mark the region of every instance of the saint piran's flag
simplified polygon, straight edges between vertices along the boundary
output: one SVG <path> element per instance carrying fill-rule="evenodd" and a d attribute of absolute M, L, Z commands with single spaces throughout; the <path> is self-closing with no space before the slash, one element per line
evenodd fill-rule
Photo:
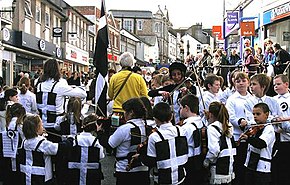
<path fill-rule="evenodd" d="M 97 109 L 96 114 L 99 116 L 107 116 L 107 102 L 106 104 L 107 96 L 107 92 L 108 86 L 107 79 L 108 65 L 108 61 L 107 50 L 109 42 L 108 37 L 107 22 L 105 11 L 105 5 L 104 0 L 102 0 L 101 11 L 96 42 L 95 50 L 94 59 L 93 63 L 96 69 L 96 76 L 95 97 L 95 102 L 97 107 L 95 108 Z"/>

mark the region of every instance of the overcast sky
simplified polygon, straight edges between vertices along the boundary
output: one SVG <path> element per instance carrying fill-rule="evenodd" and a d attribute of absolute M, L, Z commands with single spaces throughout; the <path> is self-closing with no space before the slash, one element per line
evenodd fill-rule
<path fill-rule="evenodd" d="M 184 27 L 188 27 L 194 24 L 202 22 L 204 28 L 210 28 L 214 25 L 221 25 L 222 23 L 223 4 L 223 0 L 105 0 L 106 7 L 107 11 L 111 9 L 134 10 L 148 10 L 154 13 L 158 10 L 158 5 L 160 5 L 162 10 L 166 6 L 169 12 L 169 16 L 170 20 L 173 24 L 174 28 Z M 95 5 L 100 8 L 101 0 L 66 0 L 69 4 L 74 5 L 83 5 L 88 4 Z M 230 5 L 235 2 L 240 0 L 226 0 L 226 6 Z"/>

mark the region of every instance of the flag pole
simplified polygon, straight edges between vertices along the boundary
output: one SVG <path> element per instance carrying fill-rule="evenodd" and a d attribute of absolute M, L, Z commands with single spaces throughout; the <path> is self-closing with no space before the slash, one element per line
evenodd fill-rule
<path fill-rule="evenodd" d="M 114 53 L 112 44 L 110 38 L 109 26 L 108 21 L 106 9 L 105 2 L 105 0 L 102 0 L 103 4 L 104 4 L 104 8 L 105 16 L 107 27 L 108 36 L 109 38 L 108 37 L 109 43 L 109 45 L 111 49 L 112 58 L 114 70 L 117 72 L 117 69 L 116 64 L 114 58 Z M 114 38 L 113 39 L 114 41 Z"/>

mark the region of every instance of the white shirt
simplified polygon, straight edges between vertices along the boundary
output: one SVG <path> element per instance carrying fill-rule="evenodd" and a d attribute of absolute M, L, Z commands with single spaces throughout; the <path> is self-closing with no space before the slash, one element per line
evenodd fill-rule
<path fill-rule="evenodd" d="M 56 93 L 56 114 L 60 114 L 64 113 L 64 107 L 65 97 L 68 96 L 74 96 L 82 98 L 85 98 L 87 95 L 85 90 L 79 87 L 76 87 L 74 88 L 68 85 L 66 80 L 61 78 L 56 84 L 54 88 L 53 93 Z M 38 84 L 37 88 L 37 92 L 39 92 L 40 90 L 40 84 L 41 86 L 41 91 L 43 92 L 51 92 L 51 90 L 55 82 L 53 79 L 50 79 L 46 81 Z M 43 123 L 45 127 L 54 127 L 54 123 L 53 125 L 47 125 L 47 123 Z M 47 103 L 45 102 L 44 102 L 42 103 Z"/>
<path fill-rule="evenodd" d="M 22 104 L 22 105 L 25 109 L 27 113 L 36 114 L 37 114 L 38 111 L 37 110 L 36 95 L 30 91 L 28 89 L 27 92 L 24 94 L 19 93 L 18 95 L 19 97 L 19 103 Z"/>
<path fill-rule="evenodd" d="M 239 138 L 242 132 L 242 131 L 239 126 L 238 121 L 242 118 L 246 118 L 246 113 L 245 106 L 247 99 L 251 98 L 252 96 L 251 94 L 247 92 L 247 95 L 243 96 L 238 92 L 236 91 L 233 95 L 228 98 L 226 105 L 229 115 L 229 120 L 232 125 L 233 125 L 234 133 L 234 138 L 236 142 Z"/>
<path fill-rule="evenodd" d="M 45 181 L 50 180 L 52 177 L 53 176 L 52 171 L 51 155 L 56 155 L 58 150 L 58 144 L 56 143 L 51 142 L 47 140 L 46 139 L 46 138 L 42 136 L 37 136 L 39 137 L 31 138 L 33 139 L 24 140 L 24 143 L 23 148 L 26 150 L 33 151 L 36 147 L 40 140 L 45 139 L 41 144 L 38 149 L 37 151 L 39 152 L 43 152 L 44 153 L 45 167 Z"/>
<path fill-rule="evenodd" d="M 260 158 L 261 157 L 271 160 L 272 158 L 272 150 L 274 145 L 275 139 L 275 135 L 274 128 L 270 125 L 269 125 L 265 127 L 260 137 L 259 138 L 265 141 L 267 145 L 266 148 L 259 149 L 249 144 L 248 143 L 248 148 L 247 157 L 245 162 L 245 166 L 247 167 L 249 162 L 250 157 L 250 153 L 253 152 L 260 154 Z M 263 160 L 259 160 L 256 171 L 269 173 L 270 171 L 271 173 L 271 162 L 268 162 Z"/>
<path fill-rule="evenodd" d="M 132 120 L 128 120 L 126 124 L 123 125 L 119 127 L 118 128 L 110 137 L 108 142 L 109 144 L 112 148 L 116 148 L 116 158 L 127 157 L 128 153 L 133 151 L 130 151 L 131 143 L 131 128 L 132 128 L 136 127 L 132 124 L 128 122 L 132 122 L 136 124 L 139 128 L 141 132 L 141 135 L 145 136 L 146 135 L 145 130 L 145 124 L 143 120 L 141 119 L 130 119 Z M 116 171 L 119 172 L 127 172 L 129 171 L 126 171 L 126 167 L 128 164 L 128 159 L 123 159 L 125 160 L 121 160 L 117 161 L 116 166 Z M 149 170 L 147 166 L 140 166 L 130 170 L 129 172 L 144 171 L 145 171 Z M 142 140 L 145 141 L 146 137 L 142 137 Z"/>
<path fill-rule="evenodd" d="M 283 95 L 278 95 L 274 96 L 274 98 L 280 106 L 281 108 L 283 117 L 289 117 L 290 115 L 290 92 L 289 94 L 288 92 Z M 283 129 L 281 134 L 280 132 L 280 140 L 281 142 L 285 141 L 289 142 L 290 140 L 290 133 L 289 133 L 284 130 Z M 288 125 L 290 126 L 289 122 L 285 122 L 284 125 Z"/>
<path fill-rule="evenodd" d="M 204 116 L 204 108 L 205 110 L 208 110 L 210 103 L 215 102 L 213 101 L 217 101 L 220 102 L 219 98 L 217 94 L 214 94 L 208 91 L 205 91 L 203 94 L 203 101 L 202 100 L 200 96 L 199 101 L 199 112 L 202 119 Z M 203 105 L 203 102 L 204 100 L 205 109 Z"/>
<path fill-rule="evenodd" d="M 203 127 L 203 124 L 200 117 L 201 116 L 197 116 L 193 117 L 193 116 L 184 120 L 184 125 L 182 125 L 182 127 L 185 131 L 185 135 L 187 139 L 188 145 L 188 157 L 192 157 L 200 154 L 201 151 L 195 151 L 194 148 L 194 144 L 193 133 L 196 129 L 196 128 L 192 123 L 196 123 L 194 124 L 198 127 L 197 128 L 201 128 Z"/>
<path fill-rule="evenodd" d="M 245 105 L 246 115 L 246 119 L 248 122 L 248 124 L 256 124 L 254 120 L 253 113 L 252 115 L 253 108 L 255 105 L 261 102 L 266 103 L 269 107 L 270 111 L 269 118 L 270 119 L 277 116 L 282 116 L 282 111 L 279 104 L 277 102 L 273 97 L 271 97 L 264 95 L 266 96 L 264 96 L 260 98 L 253 96 L 248 99 L 247 100 Z"/>
<path fill-rule="evenodd" d="M 92 146 L 93 142 L 94 142 L 96 137 L 91 134 L 92 133 L 86 132 L 82 132 L 78 135 L 77 136 L 77 141 L 79 146 L 84 147 L 88 147 Z M 98 140 L 97 140 L 94 146 L 95 147 L 99 148 L 100 150 L 100 154 L 99 159 L 101 159 L 105 157 L 103 148 L 100 144 Z M 74 146 L 76 145 L 76 141 L 74 139 Z"/>

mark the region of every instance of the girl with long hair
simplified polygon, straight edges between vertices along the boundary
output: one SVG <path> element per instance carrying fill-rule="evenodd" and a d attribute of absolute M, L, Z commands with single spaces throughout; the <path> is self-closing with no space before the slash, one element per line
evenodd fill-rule
<path fill-rule="evenodd" d="M 210 173 L 210 184 L 222 184 L 227 185 L 231 183 L 235 176 L 233 167 L 234 157 L 236 150 L 234 142 L 233 133 L 233 128 L 229 121 L 229 115 L 225 105 L 219 102 L 212 102 L 209 107 L 209 110 L 207 116 L 209 124 L 207 131 L 208 139 L 208 151 L 206 157 L 204 161 L 204 166 L 209 167 Z"/>

